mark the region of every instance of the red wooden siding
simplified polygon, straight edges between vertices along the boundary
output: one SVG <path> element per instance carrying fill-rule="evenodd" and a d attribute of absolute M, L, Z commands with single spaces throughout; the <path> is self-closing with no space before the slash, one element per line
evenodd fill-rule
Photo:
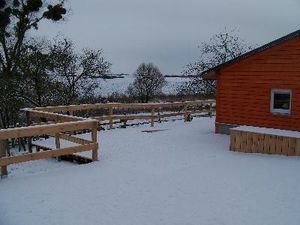
<path fill-rule="evenodd" d="M 249 57 L 227 67 L 221 70 L 217 80 L 217 112 L 216 123 L 249 125 L 294 130 L 300 131 L 300 37 L 295 38 L 274 47 Z M 292 89 L 291 115 L 274 115 L 270 112 L 271 88 L 282 89 Z"/>

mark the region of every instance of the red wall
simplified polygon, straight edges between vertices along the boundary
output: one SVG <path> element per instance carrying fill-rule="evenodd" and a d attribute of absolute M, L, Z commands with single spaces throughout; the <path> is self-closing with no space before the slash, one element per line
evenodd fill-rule
<path fill-rule="evenodd" d="M 242 60 L 237 63 L 222 69 L 217 79 L 217 112 L 216 123 L 234 124 L 258 126 L 295 130 L 300 131 L 300 36 L 269 49 Z M 273 115 L 270 111 L 271 88 L 284 89 L 292 89 L 291 115 Z"/>

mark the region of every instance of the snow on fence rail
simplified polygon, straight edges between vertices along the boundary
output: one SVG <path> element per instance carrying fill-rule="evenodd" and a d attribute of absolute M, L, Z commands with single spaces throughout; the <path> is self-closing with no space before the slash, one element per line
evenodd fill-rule
<path fill-rule="evenodd" d="M 7 165 L 45 158 L 64 156 L 68 156 L 72 159 L 72 154 L 80 152 L 92 150 L 92 161 L 98 160 L 98 149 L 97 130 L 102 122 L 108 120 L 109 127 L 113 129 L 113 121 L 118 120 L 123 121 L 141 119 L 150 120 L 152 127 L 156 119 L 175 116 L 182 116 L 186 122 L 191 114 L 200 113 L 206 113 L 211 116 L 214 110 L 215 100 L 200 100 L 198 101 L 193 101 L 166 103 L 143 103 L 127 104 L 119 103 L 71 105 L 67 106 L 53 106 L 22 109 L 26 114 L 27 122 L 28 127 L 15 128 L 0 130 L 0 167 L 1 176 L 7 175 Z M 28 150 L 25 154 L 14 156 L 8 156 L 7 140 L 13 138 L 27 138 L 28 142 Z M 55 150 L 45 146 L 36 146 L 35 153 L 33 150 L 32 138 L 45 135 L 55 137 Z M 86 118 L 72 115 L 74 112 L 84 110 L 104 110 L 108 111 L 108 115 L 96 116 L 92 118 Z M 119 112 L 126 109 L 143 110 L 149 112 L 149 114 L 118 115 L 114 114 L 115 111 Z M 87 131 L 91 131 L 91 140 L 86 140 L 72 135 L 82 130 Z M 64 148 L 61 148 L 60 139 L 65 140 L 78 145 Z M 180 110 L 174 113 L 174 109 Z M 71 115 L 62 114 L 66 112 Z M 162 110 L 165 112 L 161 114 Z"/>

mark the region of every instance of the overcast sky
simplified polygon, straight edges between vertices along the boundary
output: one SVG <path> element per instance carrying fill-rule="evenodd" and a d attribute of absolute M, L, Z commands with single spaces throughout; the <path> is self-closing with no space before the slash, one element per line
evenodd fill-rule
<path fill-rule="evenodd" d="M 46 36 L 54 36 L 61 34 L 72 39 L 78 49 L 85 47 L 94 48 L 102 48 L 106 57 L 112 64 L 112 72 L 117 73 L 132 73 L 141 62 L 153 62 L 166 74 L 179 74 L 187 63 L 194 61 L 199 55 L 198 45 L 207 40 L 213 35 L 225 29 L 238 28 L 240 36 L 250 44 L 263 44 L 300 28 L 300 0 L 179 0 L 72 0 L 68 0 L 68 6 L 70 10 L 67 20 L 58 24 L 42 24 L 39 31 Z"/>

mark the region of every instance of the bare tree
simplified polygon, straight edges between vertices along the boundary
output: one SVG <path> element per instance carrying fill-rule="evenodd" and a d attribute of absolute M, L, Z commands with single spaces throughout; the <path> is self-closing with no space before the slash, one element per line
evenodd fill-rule
<path fill-rule="evenodd" d="M 135 79 L 131 85 L 130 84 L 127 91 L 130 96 L 131 96 L 138 99 L 141 102 L 147 103 L 151 99 L 162 93 L 162 89 L 166 82 L 164 75 L 160 72 L 159 68 L 152 64 L 153 63 L 145 64 L 147 63 L 142 63 L 138 68 L 134 74 Z"/>
<path fill-rule="evenodd" d="M 78 98 L 85 98 L 94 94 L 94 90 L 98 85 L 97 79 L 107 77 L 110 71 L 111 64 L 105 60 L 102 50 L 83 49 L 81 54 L 79 54 L 74 50 L 73 43 L 69 40 L 65 39 L 57 41 L 50 49 L 51 71 L 56 80 L 60 84 L 57 87 L 62 96 L 61 102 L 64 104 L 69 104 L 73 103 Z"/>
<path fill-rule="evenodd" d="M 252 48 L 246 44 L 245 41 L 240 38 L 236 30 L 229 31 L 221 32 L 215 35 L 207 42 L 203 42 L 201 46 L 199 46 L 200 52 L 200 58 L 195 62 L 188 64 L 183 72 L 183 75 L 193 75 L 194 77 L 183 85 L 178 90 L 179 94 L 188 95 L 193 95 L 197 94 L 209 96 L 213 96 L 215 92 L 215 81 L 204 81 L 200 76 L 201 73 L 220 64 L 224 63 L 234 58 L 239 56 Z"/>

